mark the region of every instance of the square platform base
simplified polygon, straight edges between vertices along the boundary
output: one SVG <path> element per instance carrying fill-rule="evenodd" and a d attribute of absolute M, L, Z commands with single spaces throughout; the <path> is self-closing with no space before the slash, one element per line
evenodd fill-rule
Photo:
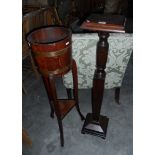
<path fill-rule="evenodd" d="M 81 131 L 82 134 L 89 134 L 100 137 L 104 139 L 106 138 L 107 129 L 109 120 L 110 119 L 105 116 L 101 116 L 100 114 L 99 121 L 97 121 L 93 120 L 92 114 L 90 113 L 88 113 L 86 117 L 86 119 L 84 123 L 83 127 Z"/>

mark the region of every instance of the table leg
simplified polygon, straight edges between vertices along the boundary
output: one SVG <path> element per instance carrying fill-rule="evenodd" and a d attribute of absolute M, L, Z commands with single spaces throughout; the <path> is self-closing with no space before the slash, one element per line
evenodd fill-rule
<path fill-rule="evenodd" d="M 49 84 L 50 86 L 48 77 L 43 77 L 43 79 L 45 87 L 49 101 L 50 106 L 51 110 L 50 116 L 52 117 L 50 118 L 54 118 L 54 112 L 53 99 L 51 94 Z"/>
<path fill-rule="evenodd" d="M 98 33 L 99 37 L 99 40 L 97 44 L 96 57 L 96 69 L 94 75 L 92 93 L 92 113 L 89 113 L 87 114 L 85 122 L 81 132 L 84 133 L 95 135 L 105 139 L 107 130 L 108 123 L 109 119 L 105 116 L 100 115 L 100 113 L 102 102 L 104 90 L 105 75 L 106 75 L 105 71 L 108 53 L 109 43 L 108 45 L 107 39 L 109 36 L 109 34 L 104 32 L 100 32 Z"/>

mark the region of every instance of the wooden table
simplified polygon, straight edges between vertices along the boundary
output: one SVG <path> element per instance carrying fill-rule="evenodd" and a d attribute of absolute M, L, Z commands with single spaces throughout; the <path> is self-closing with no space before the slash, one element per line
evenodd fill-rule
<path fill-rule="evenodd" d="M 85 20 L 81 26 L 82 30 L 83 29 L 94 31 L 97 31 L 99 38 L 99 40 L 97 44 L 96 57 L 96 69 L 94 75 L 93 81 L 92 96 L 92 113 L 88 113 L 82 129 L 81 133 L 85 134 L 85 133 L 101 137 L 101 138 L 105 139 L 109 120 L 110 119 L 105 116 L 100 115 L 100 113 L 102 102 L 104 91 L 105 76 L 106 74 L 104 70 L 105 70 L 107 60 L 109 45 L 107 40 L 109 36 L 109 32 L 119 32 L 124 33 L 125 31 L 125 17 L 117 15 L 112 15 L 96 14 L 92 14 Z"/>

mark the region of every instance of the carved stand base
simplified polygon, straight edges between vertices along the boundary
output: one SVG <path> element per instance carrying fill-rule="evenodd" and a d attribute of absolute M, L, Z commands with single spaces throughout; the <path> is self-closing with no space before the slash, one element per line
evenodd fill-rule
<path fill-rule="evenodd" d="M 82 129 L 81 132 L 83 134 L 87 133 L 88 134 L 100 137 L 104 139 L 106 138 L 107 129 L 109 120 L 110 119 L 105 116 L 100 115 L 99 117 L 99 121 L 95 121 L 93 118 L 91 113 L 88 113 L 86 117 L 86 120 L 85 121 Z"/>

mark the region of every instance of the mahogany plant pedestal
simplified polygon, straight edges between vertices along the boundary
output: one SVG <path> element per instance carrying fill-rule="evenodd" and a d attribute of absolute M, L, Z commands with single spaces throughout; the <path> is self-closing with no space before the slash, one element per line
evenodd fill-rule
<path fill-rule="evenodd" d="M 107 129 L 109 120 L 110 119 L 105 116 L 100 115 L 100 113 L 102 102 L 104 91 L 104 86 L 106 73 L 105 72 L 106 65 L 108 53 L 109 45 L 107 40 L 109 36 L 109 32 L 125 32 L 124 30 L 124 26 L 125 18 L 122 16 L 115 15 L 111 15 L 93 14 L 81 25 L 81 28 L 89 30 L 93 30 L 98 32 L 99 40 L 97 44 L 96 55 L 96 69 L 94 75 L 93 81 L 92 96 L 92 113 L 88 113 L 85 120 L 81 133 L 85 134 L 85 133 L 97 136 L 102 138 L 105 139 L 106 137 Z"/>
<path fill-rule="evenodd" d="M 47 92 L 50 104 L 51 110 L 51 117 L 54 117 L 54 113 L 55 113 L 58 123 L 60 135 L 60 142 L 61 146 L 64 146 L 64 141 L 63 126 L 62 121 L 65 117 L 72 109 L 74 107 L 76 107 L 76 109 L 82 121 L 84 118 L 80 110 L 79 104 L 78 93 L 78 85 L 77 66 L 75 61 L 72 57 L 72 49 L 71 34 L 71 30 L 65 27 L 61 26 L 57 26 L 53 25 L 53 26 L 42 27 L 34 30 L 28 35 L 27 39 L 32 51 L 40 72 L 43 78 L 45 87 Z M 62 78 L 67 72 L 72 71 L 73 79 L 73 92 L 74 98 L 72 99 L 62 99 L 58 98 L 56 85 L 55 83 L 55 79 L 59 77 L 60 78 Z"/>
<path fill-rule="evenodd" d="M 93 80 L 92 97 L 92 113 L 88 113 L 86 117 L 86 119 L 84 125 L 82 129 L 82 133 L 87 133 L 93 135 L 98 136 L 105 139 L 106 137 L 107 130 L 109 118 L 108 118 L 105 116 L 100 115 L 100 111 L 102 103 L 102 101 L 104 90 L 105 75 L 106 75 L 104 70 L 106 65 L 107 58 L 109 45 L 107 41 L 107 39 L 109 35 L 108 33 L 100 32 L 98 33 L 99 37 L 99 43 L 98 41 L 97 46 L 96 65 L 97 68 L 96 68 Z"/>

